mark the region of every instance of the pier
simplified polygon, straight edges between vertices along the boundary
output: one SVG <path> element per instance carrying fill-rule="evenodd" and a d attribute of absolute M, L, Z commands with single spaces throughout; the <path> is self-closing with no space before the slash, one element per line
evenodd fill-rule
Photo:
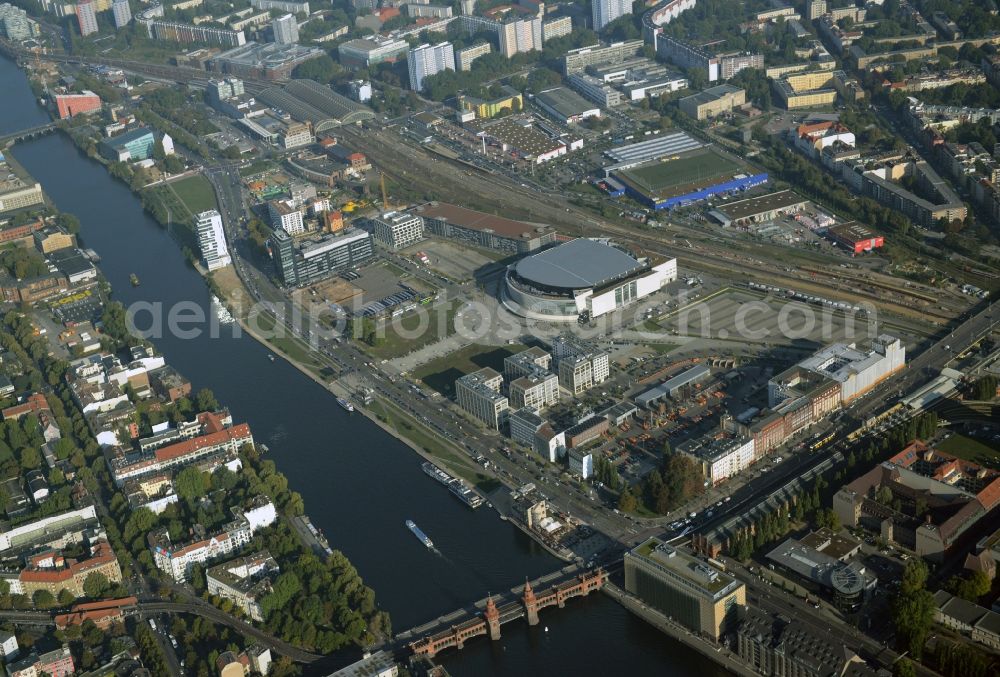
<path fill-rule="evenodd" d="M 530 625 L 537 625 L 539 621 L 539 610 L 551 606 L 563 607 L 568 599 L 585 596 L 604 587 L 609 576 L 602 568 L 576 575 L 537 592 L 526 582 L 519 596 L 514 599 L 490 596 L 486 598 L 483 610 L 474 612 L 461 610 L 444 617 L 437 622 L 422 627 L 416 630 L 432 629 L 445 624 L 449 626 L 407 644 L 407 648 L 416 656 L 434 657 L 438 652 L 451 647 L 461 649 L 469 639 L 486 634 L 494 641 L 501 639 L 501 625 L 525 617 Z M 416 634 L 415 630 L 402 635 Z"/>

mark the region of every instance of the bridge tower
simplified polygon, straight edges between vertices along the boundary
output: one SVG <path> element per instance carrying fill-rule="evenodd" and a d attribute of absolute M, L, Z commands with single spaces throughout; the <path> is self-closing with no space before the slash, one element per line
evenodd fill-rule
<path fill-rule="evenodd" d="M 529 625 L 533 626 L 539 624 L 537 601 L 529 582 L 526 579 L 523 596 L 523 601 L 526 611 L 527 618 Z"/>
<path fill-rule="evenodd" d="M 484 614 L 488 628 L 490 639 L 494 641 L 499 640 L 501 635 L 501 626 L 499 612 L 493 600 L 491 595 L 489 595 Z"/>

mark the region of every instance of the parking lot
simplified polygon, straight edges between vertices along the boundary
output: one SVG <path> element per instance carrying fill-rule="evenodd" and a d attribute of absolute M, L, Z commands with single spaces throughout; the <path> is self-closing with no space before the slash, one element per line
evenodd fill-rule
<path fill-rule="evenodd" d="M 851 342 L 867 338 L 876 330 L 868 326 L 867 316 L 861 312 L 845 314 L 844 310 L 741 289 L 725 289 L 658 319 L 658 323 L 669 331 L 684 335 L 734 340 L 740 339 L 778 345 L 801 344 L 805 341 L 817 345 L 840 341 Z"/>
<path fill-rule="evenodd" d="M 418 265 L 422 265 L 447 278 L 459 282 L 466 282 L 474 279 L 477 271 L 496 262 L 502 256 L 502 252 L 496 252 L 492 257 L 485 252 L 468 247 L 463 247 L 443 240 L 427 239 L 400 252 Z M 420 257 L 421 251 L 427 258 L 427 264 Z"/>

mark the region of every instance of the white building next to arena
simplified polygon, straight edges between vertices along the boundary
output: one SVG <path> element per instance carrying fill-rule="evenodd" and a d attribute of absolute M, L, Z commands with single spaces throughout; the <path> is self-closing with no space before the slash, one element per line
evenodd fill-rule
<path fill-rule="evenodd" d="M 575 320 L 582 315 L 594 318 L 607 314 L 663 289 L 667 284 L 677 279 L 677 262 L 674 258 L 655 265 L 645 258 L 637 258 L 631 253 L 605 239 L 578 238 L 552 247 L 522 259 L 508 267 L 502 294 L 505 306 L 521 316 L 552 320 Z"/>

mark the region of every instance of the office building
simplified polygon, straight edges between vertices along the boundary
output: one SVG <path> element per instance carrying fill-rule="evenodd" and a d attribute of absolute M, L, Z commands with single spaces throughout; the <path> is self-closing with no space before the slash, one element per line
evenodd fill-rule
<path fill-rule="evenodd" d="M 114 0 L 112 5 L 113 17 L 116 29 L 120 29 L 128 25 L 131 21 L 132 17 L 129 0 Z"/>
<path fill-rule="evenodd" d="M 852 651 L 824 632 L 812 629 L 811 625 L 795 622 L 792 618 L 754 607 L 741 608 L 737 631 L 737 654 L 750 673 L 800 677 L 824 675 L 833 675 L 857 677 L 875 677 L 886 672 L 873 669 Z"/>
<path fill-rule="evenodd" d="M 642 39 L 637 39 L 615 43 L 607 46 L 597 45 L 570 50 L 563 58 L 564 75 L 569 75 L 584 70 L 589 66 L 618 63 L 641 56 L 643 52 L 644 43 Z"/>
<path fill-rule="evenodd" d="M 608 353 L 600 350 L 592 349 L 569 336 L 561 336 L 554 339 L 552 346 L 553 354 L 557 364 L 557 371 L 560 385 L 575 396 L 607 380 L 610 374 Z"/>
<path fill-rule="evenodd" d="M 528 374 L 514 379 L 509 383 L 509 403 L 511 408 L 518 409 L 525 407 L 531 407 L 540 410 L 558 402 L 560 397 L 558 376 L 539 367 Z"/>
<path fill-rule="evenodd" d="M 550 354 L 540 347 L 535 346 L 504 358 L 504 372 L 506 379 L 510 381 L 534 373 L 540 369 L 545 371 L 549 370 L 552 358 Z"/>
<path fill-rule="evenodd" d="M 278 139 L 282 148 L 289 149 L 305 146 L 312 144 L 315 140 L 310 124 L 297 122 L 290 122 L 283 127 L 279 134 Z"/>
<path fill-rule="evenodd" d="M 517 19 L 500 24 L 499 37 L 499 50 L 505 57 L 509 58 L 518 53 L 528 52 L 533 50 L 542 51 L 542 22 L 540 18 Z"/>
<path fill-rule="evenodd" d="M 600 31 L 606 26 L 620 17 L 631 13 L 632 7 L 630 0 L 592 0 L 592 8 L 593 30 Z"/>
<path fill-rule="evenodd" d="M 860 550 L 860 542 L 848 536 L 835 535 L 828 530 L 810 534 L 800 541 L 790 537 L 769 552 L 766 556 L 773 568 L 777 567 L 780 571 L 811 591 L 826 596 L 843 612 L 850 613 L 858 611 L 874 591 L 878 579 L 862 564 L 850 561 L 851 556 Z"/>
<path fill-rule="evenodd" d="M 424 224 L 422 218 L 405 212 L 390 211 L 381 214 L 371 220 L 373 237 L 378 241 L 394 249 L 400 249 L 422 240 L 424 236 Z"/>
<path fill-rule="evenodd" d="M 697 94 L 682 98 L 678 103 L 680 110 L 696 120 L 705 120 L 722 114 L 731 112 L 735 109 L 746 104 L 746 95 L 745 90 L 731 85 L 724 84 L 709 88 Z"/>
<path fill-rule="evenodd" d="M 231 258 L 229 254 L 221 216 L 215 209 L 197 214 L 196 220 L 196 232 L 203 263 L 210 272 L 231 264 Z"/>
<path fill-rule="evenodd" d="M 24 9 L 4 2 L 0 7 L 0 35 L 11 41 L 21 41 L 39 36 L 40 31 L 37 22 L 27 16 Z"/>
<path fill-rule="evenodd" d="M 568 76 L 567 80 L 568 84 L 585 98 L 597 103 L 600 107 L 609 108 L 620 105 L 623 101 L 623 96 L 621 92 L 600 80 L 587 74 L 578 73 Z"/>
<path fill-rule="evenodd" d="M 296 208 L 287 200 L 273 200 L 268 203 L 268 211 L 272 226 L 275 230 L 279 228 L 283 230 L 288 234 L 293 236 L 302 235 L 305 231 L 305 226 L 301 209 Z"/>
<path fill-rule="evenodd" d="M 414 91 L 422 91 L 424 78 L 446 70 L 455 70 L 455 65 L 453 45 L 449 42 L 443 42 L 436 45 L 423 44 L 409 51 L 407 57 L 410 86 Z"/>
<path fill-rule="evenodd" d="M 503 381 L 502 374 L 490 368 L 485 368 L 458 378 L 455 382 L 456 399 L 459 406 L 465 411 L 492 429 L 499 430 L 507 420 L 509 405 L 509 399 L 500 392 Z"/>
<path fill-rule="evenodd" d="M 91 34 L 99 32 L 96 16 L 97 9 L 94 0 L 81 0 L 77 5 L 77 20 L 79 29 L 81 36 L 85 37 Z"/>
<path fill-rule="evenodd" d="M 624 555 L 626 592 L 640 599 L 647 605 L 696 633 L 717 641 L 724 632 L 737 623 L 740 610 L 747 604 L 744 584 L 708 561 L 654 538 L 650 538 Z"/>
<path fill-rule="evenodd" d="M 753 437 L 744 435 L 719 433 L 715 436 L 707 436 L 690 440 L 678 446 L 677 451 L 686 455 L 701 469 L 704 479 L 713 486 L 739 474 L 759 459 L 755 452 L 755 443 Z"/>
<path fill-rule="evenodd" d="M 296 242 L 284 229 L 278 228 L 273 232 L 270 240 L 272 254 L 285 285 L 299 287 L 313 283 L 367 262 L 373 256 L 373 247 L 369 233 L 351 228 L 315 237 L 300 238 Z"/>
<path fill-rule="evenodd" d="M 208 593 L 230 600 L 253 620 L 260 622 L 264 620 L 260 602 L 264 597 L 272 592 L 272 582 L 281 569 L 267 550 L 219 564 L 206 570 L 205 575 Z"/>
<path fill-rule="evenodd" d="M 358 68 L 367 68 L 384 62 L 393 63 L 406 55 L 409 49 L 409 45 L 405 40 L 374 36 L 370 38 L 353 39 L 343 43 L 337 47 L 340 61 L 344 66 Z"/>
<path fill-rule="evenodd" d="M 988 520 L 986 516 L 1000 504 L 1000 471 L 989 469 L 938 450 L 919 440 L 915 440 L 898 454 L 842 488 L 834 495 L 833 508 L 844 526 L 865 528 L 888 542 L 895 542 L 932 561 L 941 561 L 950 554 L 977 541 Z"/>
<path fill-rule="evenodd" d="M 243 96 L 245 92 L 244 82 L 240 79 L 235 77 L 227 77 L 220 79 L 214 79 L 209 82 L 207 88 L 210 101 L 215 102 L 220 102 Z"/>
<path fill-rule="evenodd" d="M 272 26 L 274 42 L 280 44 L 294 44 L 298 42 L 299 37 L 297 20 L 293 14 L 287 14 L 273 19 Z"/>
<path fill-rule="evenodd" d="M 455 56 L 457 70 L 462 71 L 470 71 L 473 61 L 481 56 L 491 53 L 492 47 L 490 43 L 486 42 L 482 42 L 456 51 Z"/>
<path fill-rule="evenodd" d="M 112 138 L 102 140 L 99 145 L 99 151 L 103 156 L 112 161 L 134 162 L 147 159 L 152 157 L 155 140 L 153 132 L 149 128 L 141 127 Z"/>
<path fill-rule="evenodd" d="M 511 409 L 508 416 L 509 434 L 512 440 L 530 448 L 534 447 L 536 434 L 548 423 L 540 416 L 538 409 L 530 407 Z"/>
<path fill-rule="evenodd" d="M 811 107 L 832 105 L 835 101 L 838 93 L 834 83 L 833 72 L 824 70 L 819 70 L 814 72 L 789 74 L 777 79 L 772 80 L 773 88 L 780 101 L 780 105 L 788 110 Z"/>
<path fill-rule="evenodd" d="M 591 478 L 593 472 L 593 454 L 587 451 L 582 451 L 577 448 L 573 448 L 568 451 L 569 471 L 584 480 Z"/>

